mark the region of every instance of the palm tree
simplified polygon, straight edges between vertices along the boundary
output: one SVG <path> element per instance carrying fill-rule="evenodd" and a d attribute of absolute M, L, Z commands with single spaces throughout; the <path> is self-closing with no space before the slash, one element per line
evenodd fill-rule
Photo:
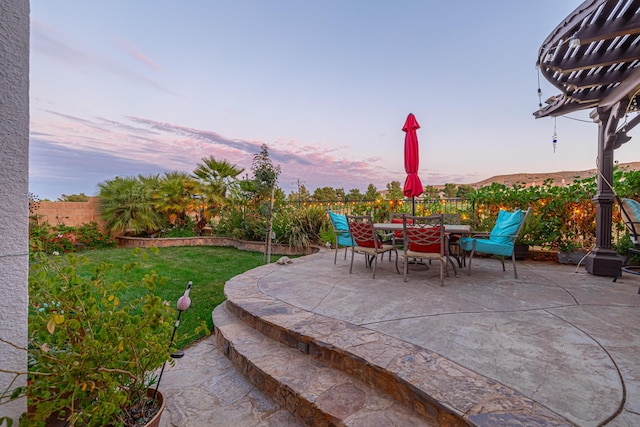
<path fill-rule="evenodd" d="M 188 213 L 193 211 L 195 207 L 194 198 L 197 191 L 197 182 L 188 174 L 184 172 L 175 171 L 171 172 L 165 172 L 160 182 L 154 197 L 156 210 L 166 215 L 168 222 L 179 228 L 183 228 L 186 224 L 188 220 Z"/>
<path fill-rule="evenodd" d="M 218 161 L 212 156 L 202 158 L 202 163 L 198 163 L 193 173 L 196 178 L 203 183 L 211 187 L 210 193 L 216 194 L 225 199 L 227 195 L 227 192 L 236 189 L 238 180 L 237 176 L 244 172 L 244 169 L 230 163 L 225 160 Z"/>
<path fill-rule="evenodd" d="M 201 230 L 214 213 L 220 209 L 225 204 L 227 197 L 231 194 L 237 194 L 240 188 L 238 177 L 245 170 L 224 160 L 220 161 L 216 160 L 213 156 L 202 158 L 202 163 L 198 163 L 193 173 L 194 177 L 198 180 L 199 188 L 199 200 L 200 204 L 199 208 L 198 229 Z"/>
<path fill-rule="evenodd" d="M 115 233 L 134 234 L 151 234 L 163 228 L 163 219 L 156 210 L 153 202 L 154 184 L 157 180 L 157 176 L 140 177 L 118 177 L 98 184 L 100 200 L 100 214 L 107 228 Z"/>

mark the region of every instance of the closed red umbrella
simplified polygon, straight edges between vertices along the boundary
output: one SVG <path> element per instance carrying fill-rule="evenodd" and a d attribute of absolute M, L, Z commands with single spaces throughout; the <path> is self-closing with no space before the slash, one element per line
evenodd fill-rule
<path fill-rule="evenodd" d="M 412 198 L 412 214 L 415 215 L 415 197 L 423 194 L 423 186 L 417 173 L 419 166 L 419 148 L 417 135 L 416 131 L 421 127 L 411 112 L 407 118 L 402 130 L 406 133 L 405 137 L 404 156 L 405 170 L 407 174 L 403 190 L 404 196 Z"/>

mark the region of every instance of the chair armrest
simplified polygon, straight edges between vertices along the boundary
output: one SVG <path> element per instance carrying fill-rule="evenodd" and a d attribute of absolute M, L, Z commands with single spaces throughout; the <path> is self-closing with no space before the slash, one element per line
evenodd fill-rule
<path fill-rule="evenodd" d="M 490 236 L 490 232 L 471 232 L 470 235 L 471 238 L 487 238 Z"/>

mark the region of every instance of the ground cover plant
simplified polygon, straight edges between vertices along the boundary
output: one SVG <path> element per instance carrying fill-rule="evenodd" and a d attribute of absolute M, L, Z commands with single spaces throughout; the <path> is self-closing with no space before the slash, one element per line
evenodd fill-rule
<path fill-rule="evenodd" d="M 159 276 L 166 278 L 165 282 L 156 288 L 155 293 L 164 300 L 169 301 L 174 308 L 177 301 L 183 294 L 188 281 L 193 282 L 190 296 L 192 303 L 189 309 L 182 315 L 175 342 L 177 348 L 184 348 L 190 343 L 202 337 L 204 333 L 195 336 L 193 332 L 204 320 L 211 331 L 212 327 L 211 311 L 224 300 L 223 288 L 226 281 L 235 276 L 263 264 L 264 254 L 222 247 L 198 246 L 196 247 L 173 247 L 161 248 L 150 252 L 147 256 L 136 259 L 138 265 L 126 273 L 121 272 L 121 266 L 131 262 L 133 257 L 131 249 L 117 248 L 108 248 L 82 253 L 90 262 L 86 265 L 79 267 L 79 273 L 89 275 L 93 267 L 102 261 L 115 266 L 106 273 L 106 280 L 123 280 L 125 273 L 127 282 L 140 283 L 144 276 L 152 270 L 156 271 Z M 127 301 L 139 297 L 145 290 L 142 286 L 124 289 L 119 296 L 121 301 Z"/>

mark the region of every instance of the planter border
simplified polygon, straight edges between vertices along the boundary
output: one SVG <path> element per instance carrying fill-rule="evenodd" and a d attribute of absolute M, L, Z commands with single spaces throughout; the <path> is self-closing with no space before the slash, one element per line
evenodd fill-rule
<path fill-rule="evenodd" d="M 185 237 L 163 238 L 146 238 L 122 236 L 116 236 L 118 247 L 125 248 L 173 247 L 174 246 L 211 246 L 232 247 L 241 250 L 264 253 L 266 244 L 263 242 L 259 242 L 239 240 L 226 237 L 208 236 Z M 312 246 L 302 249 L 298 249 L 287 245 L 277 244 L 272 245 L 271 253 L 275 255 L 307 255 L 319 252 L 318 246 Z"/>

